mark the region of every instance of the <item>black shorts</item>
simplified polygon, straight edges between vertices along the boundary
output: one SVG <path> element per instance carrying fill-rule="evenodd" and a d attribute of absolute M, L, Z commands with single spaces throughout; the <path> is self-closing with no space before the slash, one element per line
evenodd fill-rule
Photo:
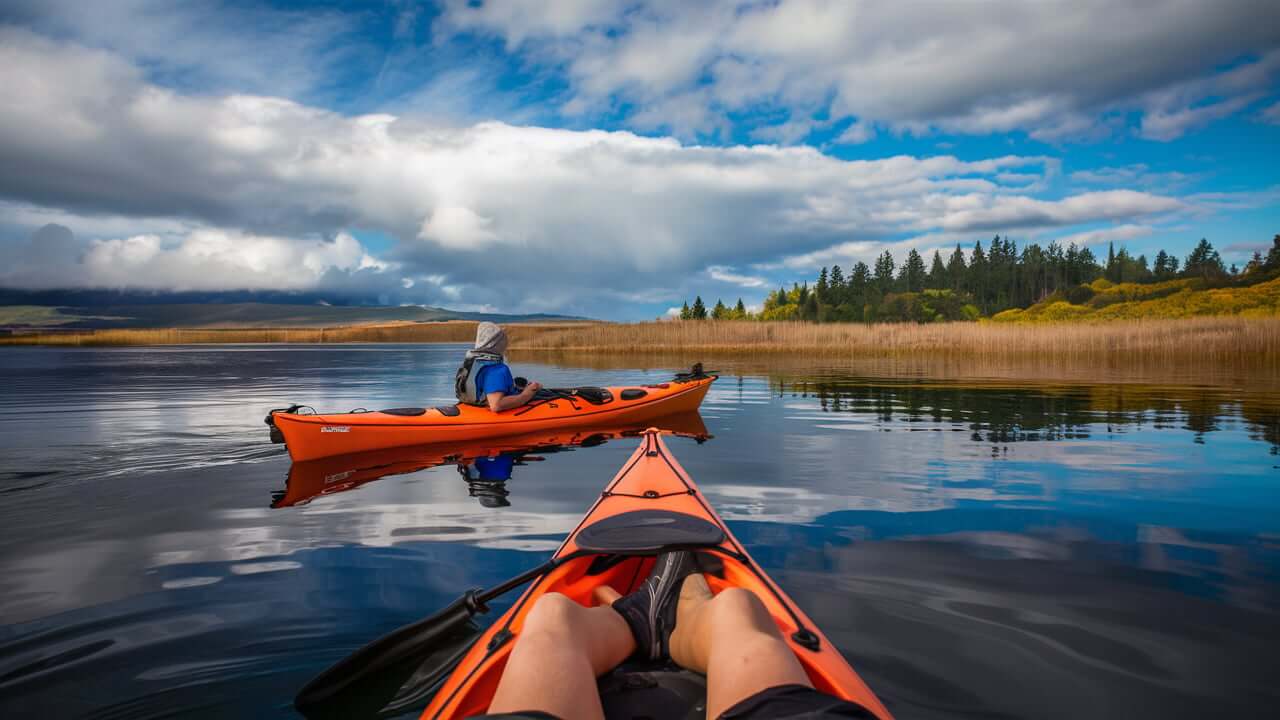
<path fill-rule="evenodd" d="M 809 686 L 794 684 L 772 687 L 760 692 L 734 705 L 720 716 L 720 720 L 745 720 L 757 718 L 781 718 L 791 720 L 800 720 L 830 718 L 852 718 L 875 720 L 875 715 L 858 704 L 820 692 Z"/>
<path fill-rule="evenodd" d="M 796 684 L 771 687 L 735 704 L 720 716 L 720 720 L 750 720 L 760 718 L 774 718 L 784 720 L 819 720 L 827 718 L 853 718 L 865 720 L 875 720 L 875 715 L 855 703 L 822 693 L 810 687 Z M 559 720 L 556 716 L 540 711 L 524 711 L 520 712 L 477 716 L 488 720 Z"/>

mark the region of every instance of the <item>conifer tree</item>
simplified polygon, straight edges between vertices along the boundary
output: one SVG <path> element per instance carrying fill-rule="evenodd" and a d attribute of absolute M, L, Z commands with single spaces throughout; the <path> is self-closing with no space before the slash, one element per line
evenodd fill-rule
<path fill-rule="evenodd" d="M 680 320 L 690 320 L 692 316 L 690 307 L 687 301 L 685 301 L 682 306 L 680 313 Z"/>
<path fill-rule="evenodd" d="M 949 285 L 946 270 L 941 258 L 939 251 L 935 249 L 927 279 L 926 286 L 931 289 L 946 289 Z"/>
<path fill-rule="evenodd" d="M 839 305 L 846 302 L 847 294 L 847 288 L 842 270 L 839 265 L 833 265 L 831 271 L 829 282 L 830 287 L 829 292 L 829 303 L 833 305 Z"/>
<path fill-rule="evenodd" d="M 868 291 L 872 282 L 872 278 L 869 267 L 864 263 L 860 261 L 855 264 L 851 272 L 848 283 L 848 293 L 846 301 L 860 311 L 866 303 Z"/>
<path fill-rule="evenodd" d="M 718 299 L 711 313 L 711 318 L 717 320 L 723 320 L 728 319 L 728 308 L 723 304 L 722 300 Z"/>
<path fill-rule="evenodd" d="M 877 289 L 881 294 L 886 294 L 891 291 L 893 287 L 895 263 L 890 252 L 886 250 L 876 259 L 873 278 Z"/>
<path fill-rule="evenodd" d="M 913 247 L 909 252 L 906 261 L 903 265 L 899 277 L 899 286 L 908 292 L 918 292 L 923 289 L 926 273 L 923 259 Z"/>
<path fill-rule="evenodd" d="M 708 315 L 707 310 L 703 301 L 699 295 L 695 299 L 694 303 L 691 309 L 691 319 L 698 320 L 706 320 Z"/>
<path fill-rule="evenodd" d="M 1263 265 L 1264 269 L 1268 270 L 1272 270 L 1280 268 L 1280 234 L 1276 234 L 1273 239 L 1273 246 L 1268 252 Z"/>
<path fill-rule="evenodd" d="M 958 242 L 956 248 L 950 257 L 947 267 L 947 273 L 949 285 L 953 291 L 960 292 L 965 285 L 965 278 L 967 271 L 967 267 L 962 249 Z"/>
<path fill-rule="evenodd" d="M 815 289 L 815 294 L 819 303 L 829 303 L 829 289 L 827 268 L 824 265 L 821 269 Z"/>
<path fill-rule="evenodd" d="M 819 313 L 819 302 L 817 292 L 809 293 L 801 305 L 802 309 L 802 319 L 812 321 L 817 321 Z"/>
<path fill-rule="evenodd" d="M 745 319 L 747 316 L 747 311 L 742 298 L 738 298 L 734 311 L 735 319 Z"/>
<path fill-rule="evenodd" d="M 1209 280 L 1223 276 L 1226 271 L 1220 255 L 1206 239 L 1202 238 L 1198 244 L 1187 257 L 1184 266 L 1184 274 L 1191 277 L 1199 277 L 1205 280 Z"/>
<path fill-rule="evenodd" d="M 967 275 L 968 281 L 965 289 L 973 295 L 980 308 L 985 311 L 989 311 L 988 294 L 988 274 L 989 270 L 987 258 L 980 241 L 975 243 L 974 249 L 969 263 L 969 267 Z"/>

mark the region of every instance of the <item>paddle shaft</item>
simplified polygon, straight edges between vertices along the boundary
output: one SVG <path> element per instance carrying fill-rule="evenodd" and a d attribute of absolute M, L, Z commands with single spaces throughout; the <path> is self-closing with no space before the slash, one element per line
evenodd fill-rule
<path fill-rule="evenodd" d="M 422 652 L 441 638 L 479 614 L 487 612 L 487 603 L 526 583 L 536 579 L 556 568 L 568 558 L 556 558 L 523 572 L 487 590 L 471 590 L 459 597 L 444 608 L 428 617 L 397 629 L 365 645 L 313 678 L 296 696 L 294 704 L 300 708 L 329 701 L 339 694 L 350 690 L 352 686 L 376 675 L 379 670 Z"/>

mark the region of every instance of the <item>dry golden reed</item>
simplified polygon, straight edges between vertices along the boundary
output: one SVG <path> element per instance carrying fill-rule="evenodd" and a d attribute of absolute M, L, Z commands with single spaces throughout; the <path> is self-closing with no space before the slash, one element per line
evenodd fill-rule
<path fill-rule="evenodd" d="M 1019 355 L 1060 357 L 1197 358 L 1209 361 L 1241 358 L 1280 359 L 1280 318 L 1215 317 L 1162 320 L 1134 320 L 1099 323 L 1049 323 L 1032 325 L 987 323 L 905 324 L 816 324 L 797 322 L 707 321 L 687 322 L 509 324 L 512 349 L 537 353 L 653 355 L 684 353 L 712 356 L 795 353 L 829 358 L 921 355 L 987 357 Z M 297 329 L 126 329 L 36 333 L 0 337 L 0 344 L 99 345 L 151 345 L 223 343 L 388 343 L 469 342 L 474 338 L 475 322 L 442 322 Z"/>
<path fill-rule="evenodd" d="M 548 328 L 512 345 L 523 350 L 587 353 L 657 354 L 678 351 L 713 355 L 795 353 L 828 357 L 854 357 L 911 355 L 1007 356 L 1014 354 L 1067 357 L 1135 356 L 1172 356 L 1205 358 L 1280 357 L 1280 319 L 1219 317 L 1169 320 L 1139 320 L 1102 323 L 1067 323 L 1032 325 L 1011 325 L 987 323 L 889 324 L 817 324 L 797 322 L 743 322 L 739 321 L 663 322 L 588 325 L 569 328 Z"/>

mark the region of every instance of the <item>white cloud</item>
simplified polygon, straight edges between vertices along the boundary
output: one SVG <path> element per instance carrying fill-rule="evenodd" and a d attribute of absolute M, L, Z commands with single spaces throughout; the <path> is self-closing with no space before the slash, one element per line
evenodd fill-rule
<path fill-rule="evenodd" d="M 859 144 L 867 142 L 873 139 L 875 135 L 874 128 L 868 123 L 861 121 L 857 121 L 848 126 L 835 140 L 836 144 Z"/>
<path fill-rule="evenodd" d="M 183 86 L 198 86 L 219 91 L 264 92 L 292 97 L 308 96 L 327 87 L 345 72 L 364 67 L 361 62 L 371 55 L 361 46 L 355 33 L 363 19 L 357 14 L 323 11 L 284 10 L 221 0 L 202 2 L 173 2 L 169 0 L 115 0 L 95 2 L 76 0 L 11 0 L 11 11 L 30 25 L 57 37 L 74 36 L 87 45 L 113 51 L 170 83 Z"/>
<path fill-rule="evenodd" d="M 1280 100 L 1268 106 L 1259 113 L 1259 118 L 1264 122 L 1275 125 L 1280 125 Z"/>
<path fill-rule="evenodd" d="M 500 236 L 492 230 L 493 223 L 492 219 L 481 216 L 469 208 L 447 205 L 436 208 L 423 223 L 418 236 L 422 239 L 436 242 L 444 248 L 463 250 L 478 250 L 499 240 Z"/>
<path fill-rule="evenodd" d="M 1081 185 L 1140 188 L 1156 191 L 1166 191 L 1182 187 L 1198 179 L 1195 175 L 1177 171 L 1154 172 L 1148 165 L 1139 163 L 1122 166 L 1109 166 L 1071 172 L 1068 178 Z"/>
<path fill-rule="evenodd" d="M 82 259 L 80 284 L 98 287 L 120 287 L 183 290 L 262 289 L 307 289 L 316 287 L 323 276 L 331 270 L 348 271 L 370 270 L 378 273 L 389 268 L 388 264 L 371 257 L 352 236 L 342 232 L 331 240 L 306 240 L 235 233 L 213 229 L 195 231 L 173 243 L 153 234 L 93 241 Z"/>
<path fill-rule="evenodd" d="M 1127 224 L 1119 226 L 1070 234 L 1054 239 L 1059 243 L 1064 246 L 1074 243 L 1078 246 L 1092 246 L 1112 242 L 1121 242 L 1128 240 L 1151 235 L 1154 231 L 1153 227 L 1145 225 L 1131 224 Z"/>
<path fill-rule="evenodd" d="M 984 133 L 1024 130 L 1036 138 L 1088 137 L 1107 130 L 1106 114 L 1135 110 L 1146 115 L 1141 130 L 1147 137 L 1168 139 L 1240 108 L 1273 77 L 1268 54 L 1280 43 L 1280 19 L 1270 5 L 1249 0 L 1148 3 L 1137 0 L 991 0 L 962 3 L 903 3 L 890 0 L 776 0 L 716 0 L 696 3 L 559 1 L 475 4 L 457 0 L 448 4 L 439 30 L 491 33 L 536 62 L 561 66 L 570 80 L 574 109 L 631 107 L 646 127 L 667 127 L 676 132 L 708 132 L 730 114 L 771 108 L 788 111 L 791 117 L 853 118 L 900 130 Z M 692 123 L 687 105 L 673 99 L 700 96 L 703 117 Z"/>
<path fill-rule="evenodd" d="M 1235 113 L 1259 100 L 1280 71 L 1280 49 L 1272 49 L 1254 61 L 1244 63 L 1227 71 L 1213 75 L 1191 79 L 1148 92 L 1143 97 L 1141 103 L 1145 111 L 1139 130 L 1140 135 L 1149 139 L 1164 141 L 1175 139 L 1194 129 Z"/>
<path fill-rule="evenodd" d="M 558 310 L 593 316 L 622 302 L 668 303 L 686 294 L 686 280 L 712 269 L 742 286 L 765 280 L 731 270 L 865 242 L 872 253 L 902 235 L 1026 230 L 1141 218 L 1182 208 L 1179 200 L 1150 193 L 1110 190 L 1047 200 L 1035 197 L 1039 183 L 1059 171 L 1055 158 L 1011 156 L 965 161 L 948 155 L 843 161 L 808 147 L 686 145 L 671 137 L 642 137 L 628 132 L 572 131 L 485 122 L 462 127 L 385 114 L 350 117 L 281 98 L 245 95 L 188 95 L 154 86 L 120 57 L 4 28 L 0 32 L 0 82 L 9 92 L 0 108 L 0 195 L 14 207 L 38 207 L 93 243 L 83 263 L 40 281 L 205 288 L 339 282 L 382 282 L 407 303 L 449 292 L 465 303 L 523 310 Z M 376 262 L 342 231 L 355 227 L 400 240 Z M 110 227 L 94 227 L 94 217 L 113 218 Z M 129 217 L 137 218 L 137 232 L 121 227 Z"/>
<path fill-rule="evenodd" d="M 1260 94 L 1248 95 L 1205 105 L 1179 107 L 1170 110 L 1154 109 L 1143 116 L 1140 132 L 1142 136 L 1149 139 L 1165 141 L 1176 139 L 1192 129 L 1206 125 L 1213 121 L 1232 115 L 1257 100 Z"/>
<path fill-rule="evenodd" d="M 711 266 L 706 269 L 707 275 L 714 280 L 740 286 L 746 288 L 757 288 L 764 287 L 770 284 L 766 279 L 761 277 L 744 275 L 733 272 L 731 268 L 724 266 Z"/>

